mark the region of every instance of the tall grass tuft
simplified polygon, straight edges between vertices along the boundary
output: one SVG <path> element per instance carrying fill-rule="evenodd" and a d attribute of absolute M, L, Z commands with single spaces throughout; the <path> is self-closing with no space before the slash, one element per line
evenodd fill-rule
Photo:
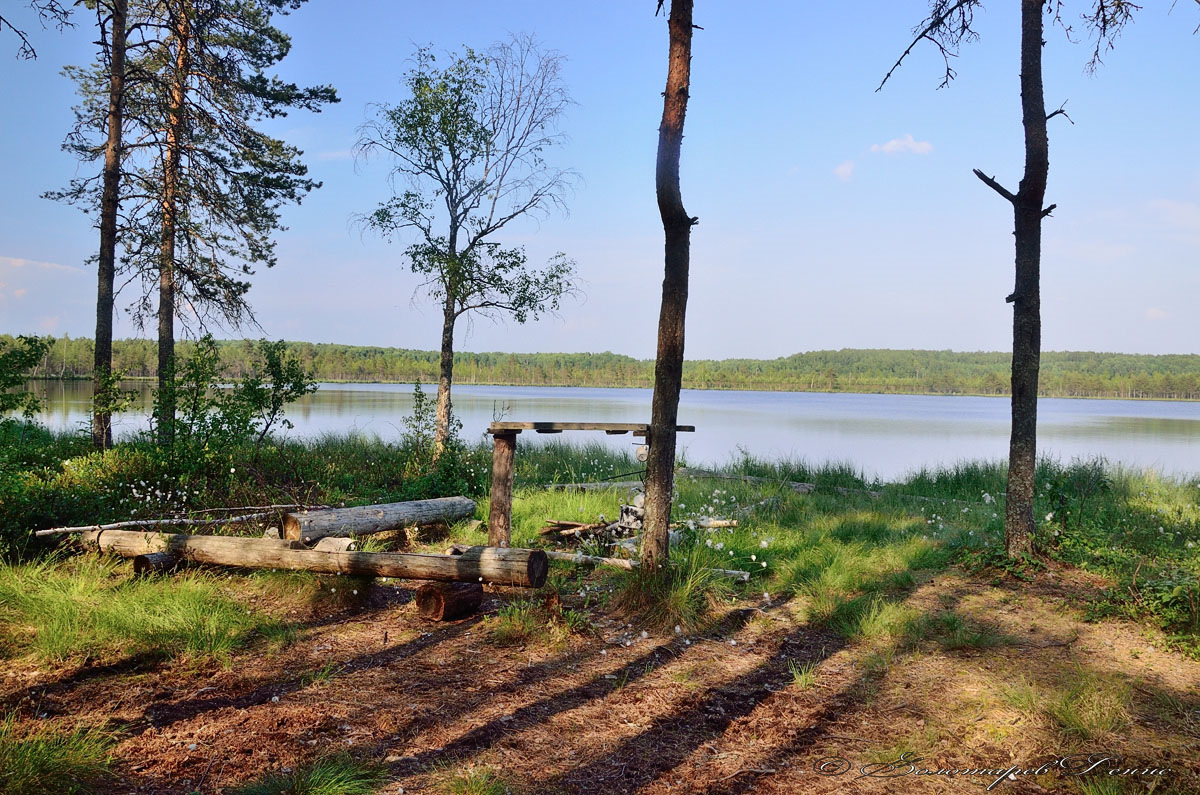
<path fill-rule="evenodd" d="M 360 762 L 345 754 L 323 757 L 290 773 L 272 773 L 232 791 L 237 795 L 369 795 L 377 791 L 388 779 L 382 768 Z"/>
<path fill-rule="evenodd" d="M 668 567 L 656 570 L 635 569 L 623 576 L 623 582 L 613 601 L 616 610 L 639 621 L 645 627 L 663 630 L 678 626 L 682 631 L 689 632 L 701 628 L 709 618 L 714 601 L 728 598 L 734 591 L 728 579 L 714 571 L 723 561 L 703 547 L 697 545 L 673 551 Z"/>
<path fill-rule="evenodd" d="M 14 716 L 10 714 L 0 720 L 0 791 L 8 795 L 66 795 L 103 791 L 100 785 L 108 778 L 111 762 L 112 736 L 99 730 L 80 728 L 63 732 L 43 723 L 29 732 L 17 729 Z"/>
<path fill-rule="evenodd" d="M 34 563 L 0 567 L 0 638 L 9 652 L 30 652 L 41 660 L 59 663 L 82 657 L 98 657 L 117 653 L 224 659 L 232 650 L 245 644 L 256 632 L 273 633 L 280 625 L 265 616 L 249 614 L 245 607 L 221 594 L 212 576 L 196 572 L 170 578 L 131 578 L 127 568 L 89 555 L 68 561 L 49 559 Z"/>

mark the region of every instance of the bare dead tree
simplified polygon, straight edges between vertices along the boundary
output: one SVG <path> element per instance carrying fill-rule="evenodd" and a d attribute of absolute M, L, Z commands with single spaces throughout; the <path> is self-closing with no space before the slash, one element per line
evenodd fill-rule
<path fill-rule="evenodd" d="M 646 523 L 641 554 L 642 566 L 651 571 L 666 563 L 669 552 L 669 528 L 674 478 L 676 431 L 683 365 L 690 254 L 690 232 L 697 219 L 688 215 L 682 201 L 679 172 L 682 140 L 690 88 L 690 67 L 693 26 L 693 0 L 671 0 L 668 22 L 669 38 L 668 70 L 656 163 L 656 194 L 665 235 L 665 264 L 660 311 L 647 466 Z"/>
<path fill-rule="evenodd" d="M 1072 30 L 1062 17 L 1063 0 L 1021 0 L 1020 84 L 1025 146 L 1025 171 L 1015 193 L 977 168 L 973 174 L 1012 205 L 1014 217 L 1015 265 L 1015 287 L 1005 301 L 1013 304 L 1013 350 L 1011 384 L 1011 427 L 1005 525 L 1005 546 L 1008 557 L 1019 557 L 1033 553 L 1037 407 L 1041 344 L 1040 279 L 1042 222 L 1056 207 L 1044 205 L 1049 168 L 1048 120 L 1060 115 L 1067 117 L 1063 106 L 1047 114 L 1044 97 L 1042 60 L 1045 18 L 1061 26 L 1070 38 Z M 915 38 L 880 83 L 880 89 L 921 41 L 931 42 L 943 57 L 946 71 L 938 88 L 948 85 L 955 75 L 951 63 L 962 44 L 979 38 L 974 28 L 974 12 L 983 8 L 982 0 L 931 0 L 929 16 L 914 29 Z M 1100 55 L 1113 47 L 1116 38 L 1140 7 L 1126 0 L 1094 0 L 1089 12 L 1080 16 L 1097 40 L 1087 69 L 1092 72 L 1100 62 Z"/>

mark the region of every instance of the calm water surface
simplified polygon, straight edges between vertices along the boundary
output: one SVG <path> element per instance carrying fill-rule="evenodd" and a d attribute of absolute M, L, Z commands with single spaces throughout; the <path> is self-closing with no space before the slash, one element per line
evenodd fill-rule
<path fill-rule="evenodd" d="M 973 459 L 1001 459 L 1007 454 L 1009 400 L 1000 398 L 683 390 L 679 422 L 697 426 L 697 433 L 680 435 L 689 463 L 721 463 L 741 448 L 766 458 L 797 457 L 813 462 L 846 460 L 869 475 L 888 480 L 920 467 Z M 1065 462 L 1077 457 L 1103 456 L 1112 461 L 1171 474 L 1200 474 L 1200 403 L 1186 402 L 1044 399 L 1039 402 L 1039 443 L 1042 451 Z M 628 422 L 649 421 L 651 390 L 546 387 L 455 386 L 455 410 L 463 423 L 463 437 L 476 440 L 493 419 Z M 403 419 L 412 409 L 412 386 L 391 384 L 322 384 L 320 390 L 289 408 L 288 416 L 296 426 L 289 434 L 301 438 L 354 431 L 390 440 L 400 437 Z M 46 398 L 40 421 L 56 429 L 79 427 L 86 422 L 91 388 L 88 382 L 34 382 L 30 386 Z M 549 436 L 522 434 L 520 444 L 545 440 L 599 441 L 614 447 L 631 447 L 633 438 L 581 432 Z M 146 429 L 151 386 L 136 383 L 142 394 L 137 409 L 116 418 L 117 434 Z"/>

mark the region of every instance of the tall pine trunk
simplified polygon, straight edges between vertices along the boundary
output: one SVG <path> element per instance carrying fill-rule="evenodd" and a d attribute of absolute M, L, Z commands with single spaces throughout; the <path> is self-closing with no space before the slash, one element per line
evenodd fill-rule
<path fill-rule="evenodd" d="M 166 143 L 163 160 L 162 226 L 160 241 L 158 326 L 158 433 L 160 445 L 169 446 L 173 443 L 175 426 L 174 361 L 174 321 L 176 305 L 175 261 L 179 195 L 179 181 L 184 133 L 184 112 L 189 66 L 190 28 L 187 3 L 176 5 L 175 33 L 176 55 L 172 79 Z"/>
<path fill-rule="evenodd" d="M 1005 545 L 1009 558 L 1031 553 L 1034 528 L 1034 479 L 1036 460 L 1037 401 L 1041 346 L 1040 287 L 1041 225 L 1049 165 L 1047 123 L 1042 76 L 1043 25 L 1041 0 L 1022 0 L 1021 71 L 1021 96 L 1025 142 L 1025 171 L 1018 190 L 1014 197 L 1015 274 L 1011 398 L 1012 417 L 1005 522 Z"/>
<path fill-rule="evenodd" d="M 116 233 L 121 166 L 122 124 L 126 39 L 126 0 L 115 0 L 112 4 L 111 37 L 109 56 L 109 99 L 107 115 L 107 139 L 105 147 L 100 222 L 100 245 L 98 255 L 98 278 L 94 364 L 92 440 L 98 450 L 112 445 L 110 401 L 111 383 Z"/>
<path fill-rule="evenodd" d="M 690 249 L 690 230 L 695 221 L 687 215 L 682 202 L 679 177 L 680 154 L 689 93 L 693 8 L 693 0 L 672 0 L 669 18 L 669 63 L 656 164 L 656 193 L 665 235 L 665 270 L 662 291 L 647 465 L 646 522 L 641 557 L 643 567 L 650 571 L 666 563 L 669 552 L 669 527 L 674 479 L 677 418 L 682 376 Z"/>

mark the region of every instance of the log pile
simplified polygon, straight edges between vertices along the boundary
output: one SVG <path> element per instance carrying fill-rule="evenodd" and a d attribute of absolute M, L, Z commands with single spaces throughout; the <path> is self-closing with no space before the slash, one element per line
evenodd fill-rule
<path fill-rule="evenodd" d="M 325 551 L 306 548 L 288 539 L 276 539 L 152 533 L 122 530 L 107 530 L 84 533 L 84 543 L 89 547 L 130 558 L 167 555 L 176 562 L 201 563 L 250 568 L 300 570 L 324 573 L 483 583 L 534 588 L 543 586 L 548 570 L 548 559 L 543 551 L 514 548 L 473 547 L 461 555 L 414 553 L 376 553 L 356 551 Z M 146 570 L 164 570 L 167 566 L 167 557 L 146 557 L 140 565 Z"/>

